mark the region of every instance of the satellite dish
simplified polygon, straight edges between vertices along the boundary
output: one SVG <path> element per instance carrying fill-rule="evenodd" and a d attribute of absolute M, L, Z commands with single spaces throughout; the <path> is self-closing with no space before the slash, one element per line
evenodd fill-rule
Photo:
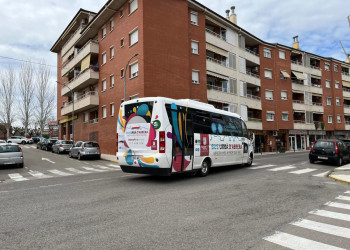
<path fill-rule="evenodd" d="M 350 54 L 346 52 L 345 48 L 343 46 L 341 41 L 339 40 L 340 43 L 346 57 L 345 62 L 350 63 Z M 348 19 L 350 17 L 349 15 Z"/>

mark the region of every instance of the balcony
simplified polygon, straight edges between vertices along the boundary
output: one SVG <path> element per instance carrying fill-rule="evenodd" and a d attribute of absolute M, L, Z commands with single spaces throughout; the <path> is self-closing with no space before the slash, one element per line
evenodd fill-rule
<path fill-rule="evenodd" d="M 62 57 L 65 56 L 65 55 L 71 47 L 73 47 L 76 42 L 80 37 L 81 36 L 80 32 L 87 26 L 85 25 L 81 25 L 70 37 L 64 45 L 63 45 L 61 53 Z"/>
<path fill-rule="evenodd" d="M 61 76 L 65 76 L 68 72 L 76 66 L 88 55 L 94 53 L 94 54 L 98 54 L 99 52 L 99 46 L 98 42 L 94 40 L 91 40 L 85 44 L 77 53 L 73 58 L 64 64 L 62 65 Z"/>
<path fill-rule="evenodd" d="M 308 85 L 304 85 L 304 84 L 294 80 L 292 80 L 292 90 L 300 91 L 304 92 L 305 91 L 318 94 L 322 94 L 322 89 L 320 85 L 314 85 L 310 86 Z"/>
<path fill-rule="evenodd" d="M 207 70 L 229 77 L 229 76 L 232 77 L 236 75 L 236 71 L 231 68 L 229 68 L 227 64 L 225 62 L 215 59 L 211 57 L 207 56 Z"/>
<path fill-rule="evenodd" d="M 346 114 L 350 115 L 350 105 L 345 105 L 344 103 L 344 114 Z"/>
<path fill-rule="evenodd" d="M 314 112 L 319 113 L 323 113 L 324 111 L 324 109 L 322 103 L 319 103 L 313 102 L 312 105 L 308 105 L 303 102 L 305 101 L 293 100 L 293 109 L 296 110 L 302 110 Z"/>
<path fill-rule="evenodd" d="M 297 71 L 314 75 L 319 76 L 323 75 L 322 74 L 321 68 L 309 65 L 311 66 L 307 67 L 297 61 L 291 61 L 291 70 L 293 70 Z"/>
<path fill-rule="evenodd" d="M 345 130 L 348 130 L 349 132 L 350 128 L 350 121 L 345 121 Z"/>
<path fill-rule="evenodd" d="M 262 130 L 262 120 L 257 118 L 248 118 L 248 121 L 245 122 L 247 126 L 248 129 L 253 130 Z"/>
<path fill-rule="evenodd" d="M 70 81 L 66 83 L 64 83 L 64 87 L 62 87 L 61 91 L 61 95 L 64 96 L 70 96 L 71 94 L 69 88 L 73 91 L 78 91 L 89 86 L 90 85 L 98 82 L 99 78 L 99 72 L 94 70 L 90 67 L 85 70 L 78 75 Z"/>
<path fill-rule="evenodd" d="M 246 71 L 248 72 L 244 73 L 240 72 L 240 80 L 254 85 L 257 86 L 261 86 L 260 76 L 259 75 Z"/>
<path fill-rule="evenodd" d="M 90 109 L 94 107 L 99 106 L 99 97 L 97 93 L 98 92 L 87 92 L 87 93 L 81 96 L 80 96 L 74 101 L 74 112 L 77 113 Z M 64 105 L 61 109 L 61 115 L 64 116 L 71 114 L 73 110 L 73 103 L 69 102 Z"/>
<path fill-rule="evenodd" d="M 259 65 L 260 65 L 260 61 L 259 54 L 247 48 L 245 48 L 244 51 L 244 55 L 243 57 L 247 60 Z"/>
<path fill-rule="evenodd" d="M 302 120 L 296 120 L 292 121 L 294 122 L 294 129 L 303 130 L 315 130 L 315 126 L 314 123 L 310 123 L 308 124 L 304 122 L 306 121 Z"/>
<path fill-rule="evenodd" d="M 349 82 L 350 82 L 350 74 L 346 72 L 343 72 L 342 70 L 342 80 Z"/>
<path fill-rule="evenodd" d="M 236 47 L 227 42 L 226 41 L 225 37 L 221 36 L 220 34 L 216 33 L 211 30 L 206 28 L 206 42 L 211 43 L 209 44 L 214 44 L 214 45 L 227 51 L 233 51 L 235 48 Z"/>

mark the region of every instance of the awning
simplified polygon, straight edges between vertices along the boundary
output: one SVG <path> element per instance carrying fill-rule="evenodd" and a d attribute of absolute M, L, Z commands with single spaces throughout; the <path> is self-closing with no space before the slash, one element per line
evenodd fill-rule
<path fill-rule="evenodd" d="M 320 76 L 312 75 L 311 74 L 311 78 L 320 79 L 322 78 Z"/>
<path fill-rule="evenodd" d="M 285 71 L 281 70 L 282 75 L 286 78 L 290 78 L 290 75 Z"/>
<path fill-rule="evenodd" d="M 307 79 L 303 74 L 303 73 L 295 71 L 292 71 L 293 73 L 297 78 L 297 79 L 302 80 L 306 80 Z"/>
<path fill-rule="evenodd" d="M 208 43 L 206 43 L 206 49 L 211 51 L 217 54 L 221 55 L 225 57 L 228 57 L 228 52 L 222 49 Z"/>
<path fill-rule="evenodd" d="M 68 122 L 72 120 L 72 117 L 62 120 L 59 121 L 60 124 Z M 74 120 L 78 119 L 77 118 L 76 114 L 74 117 Z"/>
<path fill-rule="evenodd" d="M 312 93 L 312 96 L 322 97 L 322 94 Z"/>
<path fill-rule="evenodd" d="M 350 97 L 343 97 L 344 100 L 350 100 Z"/>
<path fill-rule="evenodd" d="M 229 77 L 227 76 L 222 75 L 209 71 L 207 71 L 207 75 L 213 76 L 218 78 L 223 79 L 228 81 L 229 79 Z"/>
<path fill-rule="evenodd" d="M 303 91 L 292 89 L 292 93 L 305 94 L 305 92 Z"/>
<path fill-rule="evenodd" d="M 262 108 L 256 107 L 248 106 L 249 109 L 262 110 Z"/>
<path fill-rule="evenodd" d="M 90 60 L 91 54 L 90 54 L 84 58 L 81 63 L 81 71 L 82 73 L 85 69 L 89 68 L 90 64 Z"/>
<path fill-rule="evenodd" d="M 349 87 L 350 89 L 350 82 L 344 81 L 342 81 L 342 85 L 346 87 Z"/>

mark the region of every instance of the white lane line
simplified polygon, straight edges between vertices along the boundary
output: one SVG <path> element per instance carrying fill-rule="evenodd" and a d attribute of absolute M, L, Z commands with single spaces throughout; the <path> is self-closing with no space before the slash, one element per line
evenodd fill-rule
<path fill-rule="evenodd" d="M 34 177 L 39 178 L 50 178 L 53 176 L 46 175 L 42 173 L 37 171 L 34 171 L 30 170 L 32 171 L 27 172 Z"/>
<path fill-rule="evenodd" d="M 300 174 L 308 173 L 314 171 L 318 170 L 317 169 L 305 168 L 307 169 L 303 169 L 290 172 L 289 173 L 301 175 Z"/>
<path fill-rule="evenodd" d="M 350 201 L 350 197 L 349 196 L 345 196 L 339 195 L 339 196 L 335 198 L 337 199 L 343 200 Z"/>
<path fill-rule="evenodd" d="M 247 169 L 254 169 L 252 170 L 259 169 L 267 168 L 271 167 L 275 167 L 277 165 L 264 165 L 262 166 L 250 167 Z"/>
<path fill-rule="evenodd" d="M 44 160 L 54 164 L 56 162 L 54 162 L 47 158 L 42 158 L 43 162 Z"/>
<path fill-rule="evenodd" d="M 114 170 L 116 169 L 112 169 L 112 168 L 100 165 L 93 165 L 93 167 L 94 167 L 106 170 Z"/>
<path fill-rule="evenodd" d="M 285 167 L 281 167 L 270 169 L 267 170 L 270 171 L 281 171 L 291 169 L 297 168 L 293 166 L 283 166 Z"/>
<path fill-rule="evenodd" d="M 108 170 L 97 169 L 89 167 L 81 167 L 83 168 L 90 171 L 100 172 L 104 172 Z"/>
<path fill-rule="evenodd" d="M 74 174 L 64 172 L 59 170 L 54 169 L 52 170 L 46 170 L 54 174 L 60 175 L 63 176 L 69 176 Z"/>
<path fill-rule="evenodd" d="M 328 202 L 324 204 L 331 207 L 334 207 L 344 209 L 350 210 L 350 204 L 347 204 L 335 202 Z"/>
<path fill-rule="evenodd" d="M 277 231 L 274 235 L 267 237 L 263 238 L 264 240 L 292 249 L 298 250 L 302 249 L 315 250 L 345 250 L 342 248 L 340 248 L 326 244 L 315 241 L 300 237 L 285 233 Z"/>
<path fill-rule="evenodd" d="M 316 231 L 328 234 L 342 237 L 350 239 L 350 229 L 343 227 L 336 226 L 318 222 L 317 222 L 304 219 L 299 221 L 289 224 L 291 224 L 300 227 Z"/>
<path fill-rule="evenodd" d="M 313 175 L 311 176 L 318 177 L 326 177 L 328 175 L 329 171 L 324 172 L 319 174 Z"/>
<path fill-rule="evenodd" d="M 120 166 L 118 165 L 110 164 L 107 166 L 115 168 L 120 169 Z"/>
<path fill-rule="evenodd" d="M 29 149 L 31 147 L 29 146 L 21 146 L 27 149 Z"/>
<path fill-rule="evenodd" d="M 73 168 L 64 168 L 67 170 L 75 173 L 84 174 L 88 174 L 92 172 L 89 172 L 83 171 Z"/>
<path fill-rule="evenodd" d="M 17 181 L 27 181 L 28 179 L 23 177 L 23 176 L 17 173 L 13 174 L 8 174 L 8 175 L 12 180 Z"/>
<path fill-rule="evenodd" d="M 313 210 L 315 211 L 311 211 L 308 213 L 324 217 L 336 219 L 346 221 L 350 221 L 350 215 L 348 214 L 334 212 L 323 210 Z"/>
<path fill-rule="evenodd" d="M 350 191 L 346 191 L 343 193 L 347 194 L 350 194 Z"/>

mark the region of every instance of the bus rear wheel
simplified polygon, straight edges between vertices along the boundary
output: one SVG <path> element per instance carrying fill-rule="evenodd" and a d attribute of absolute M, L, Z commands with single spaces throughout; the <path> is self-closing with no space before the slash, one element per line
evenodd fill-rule
<path fill-rule="evenodd" d="M 209 164 L 208 160 L 204 160 L 200 169 L 198 170 L 197 175 L 197 176 L 202 177 L 208 176 L 207 175 L 209 171 L 210 164 Z"/>

